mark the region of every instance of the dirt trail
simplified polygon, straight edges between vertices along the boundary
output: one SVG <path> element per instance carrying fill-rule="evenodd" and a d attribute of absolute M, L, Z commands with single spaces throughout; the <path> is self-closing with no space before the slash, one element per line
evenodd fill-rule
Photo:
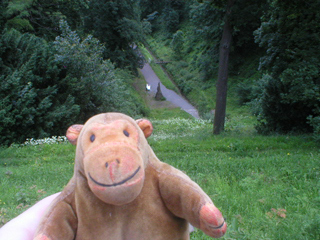
<path fill-rule="evenodd" d="M 142 73 L 147 83 L 151 86 L 150 93 L 154 96 L 155 96 L 157 89 L 158 84 L 160 81 L 160 86 L 163 95 L 166 99 L 166 100 L 170 102 L 174 105 L 181 108 L 183 110 L 190 114 L 194 117 L 200 119 L 197 109 L 193 106 L 183 97 L 172 90 L 167 89 L 162 83 L 161 84 L 160 80 L 151 67 L 147 62 L 141 70 L 141 74 Z"/>

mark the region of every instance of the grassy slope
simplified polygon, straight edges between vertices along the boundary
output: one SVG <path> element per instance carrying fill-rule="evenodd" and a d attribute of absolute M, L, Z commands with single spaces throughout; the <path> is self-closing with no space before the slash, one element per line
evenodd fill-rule
<path fill-rule="evenodd" d="M 210 134 L 212 126 L 209 122 L 198 121 L 187 118 L 172 118 L 178 114 L 175 109 L 172 115 L 169 109 L 166 113 L 161 115 L 161 119 L 152 119 L 155 128 L 154 133 L 149 142 L 160 159 L 184 171 L 205 190 L 227 219 L 229 228 L 225 239 L 314 239 L 319 238 L 320 211 L 319 206 L 320 153 L 317 146 L 307 137 L 301 136 L 272 136 L 266 137 L 248 133 L 239 127 L 220 136 L 214 136 Z M 58 144 L 46 145 L 15 147 L 0 150 L 0 221 L 4 223 L 47 195 L 60 191 L 66 184 L 73 174 L 74 147 L 70 144 Z M 208 239 L 200 230 L 191 234 L 191 239 Z M 237 119 L 233 125 L 241 125 Z M 166 114 L 170 117 L 165 119 Z"/>
<path fill-rule="evenodd" d="M 319 235 L 320 212 L 319 205 L 319 180 L 320 176 L 319 159 L 319 152 L 316 145 L 307 138 L 301 137 L 278 136 L 270 137 L 257 136 L 238 132 L 237 136 L 231 132 L 221 136 L 212 136 L 209 132 L 211 128 L 211 124 L 192 130 L 191 137 L 175 138 L 160 141 L 150 142 L 160 158 L 183 170 L 204 188 L 227 219 L 229 225 L 229 229 L 225 239 L 316 239 Z M 183 134 L 185 129 L 191 130 L 190 125 L 175 128 L 176 134 Z M 174 123 L 162 123 L 162 129 L 167 129 L 167 134 L 171 134 L 168 125 L 173 130 Z M 199 231 L 193 234 L 193 239 L 208 239 Z"/>
<path fill-rule="evenodd" d="M 73 173 L 74 145 L 63 143 L 65 144 L 55 144 L 51 145 L 45 144 L 37 146 L 13 147 L 0 149 L 0 225 L 23 211 L 29 206 L 46 196 L 61 190 L 71 177 Z"/>

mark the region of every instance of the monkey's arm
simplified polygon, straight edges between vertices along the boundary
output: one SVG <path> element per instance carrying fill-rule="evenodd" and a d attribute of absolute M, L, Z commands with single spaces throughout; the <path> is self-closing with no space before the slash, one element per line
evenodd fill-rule
<path fill-rule="evenodd" d="M 159 173 L 159 186 L 162 197 L 167 207 L 172 213 L 178 217 L 186 219 L 189 222 L 194 226 L 200 229 L 209 236 L 217 238 L 222 236 L 225 234 L 227 226 L 221 213 L 215 206 L 205 192 L 194 182 L 186 175 L 180 171 L 170 166 L 167 165 L 163 167 Z"/>
<path fill-rule="evenodd" d="M 49 208 L 47 212 L 42 219 L 35 235 L 34 240 L 62 240 L 60 239 L 68 240 L 72 240 L 75 238 L 78 221 L 73 207 L 74 205 L 74 193 L 69 193 L 64 190 L 53 202 Z"/>

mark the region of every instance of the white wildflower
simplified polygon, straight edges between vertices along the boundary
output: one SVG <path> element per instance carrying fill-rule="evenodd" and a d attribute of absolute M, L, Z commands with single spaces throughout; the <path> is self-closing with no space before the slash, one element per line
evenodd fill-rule
<path fill-rule="evenodd" d="M 53 136 L 50 138 L 38 139 L 30 138 L 26 139 L 26 141 L 22 144 L 20 145 L 25 146 L 27 146 L 31 145 L 32 146 L 36 145 L 49 144 L 53 144 L 66 143 L 68 141 L 66 137 L 64 136 Z"/>
<path fill-rule="evenodd" d="M 200 129 L 206 127 L 210 124 L 210 120 L 195 119 L 173 118 L 169 119 L 159 120 L 152 120 L 152 122 L 155 126 L 155 131 L 153 132 L 152 139 L 157 140 L 173 139 L 179 137 L 186 137 L 191 136 L 194 134 L 194 130 Z"/>

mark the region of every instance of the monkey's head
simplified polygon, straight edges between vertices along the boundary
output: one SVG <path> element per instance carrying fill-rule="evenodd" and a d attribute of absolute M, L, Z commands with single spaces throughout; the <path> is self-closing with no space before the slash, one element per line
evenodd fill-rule
<path fill-rule="evenodd" d="M 97 115 L 91 118 L 83 125 L 72 125 L 68 130 L 66 135 L 68 139 L 72 144 L 77 145 L 76 156 L 75 171 L 85 177 L 88 185 L 93 194 L 105 203 L 116 205 L 126 204 L 134 200 L 140 193 L 144 184 L 145 174 L 145 169 L 148 162 L 148 156 L 146 148 L 147 144 L 146 138 L 152 134 L 153 128 L 151 122 L 145 119 L 141 119 L 136 121 L 126 115 L 118 113 L 106 113 Z"/>

